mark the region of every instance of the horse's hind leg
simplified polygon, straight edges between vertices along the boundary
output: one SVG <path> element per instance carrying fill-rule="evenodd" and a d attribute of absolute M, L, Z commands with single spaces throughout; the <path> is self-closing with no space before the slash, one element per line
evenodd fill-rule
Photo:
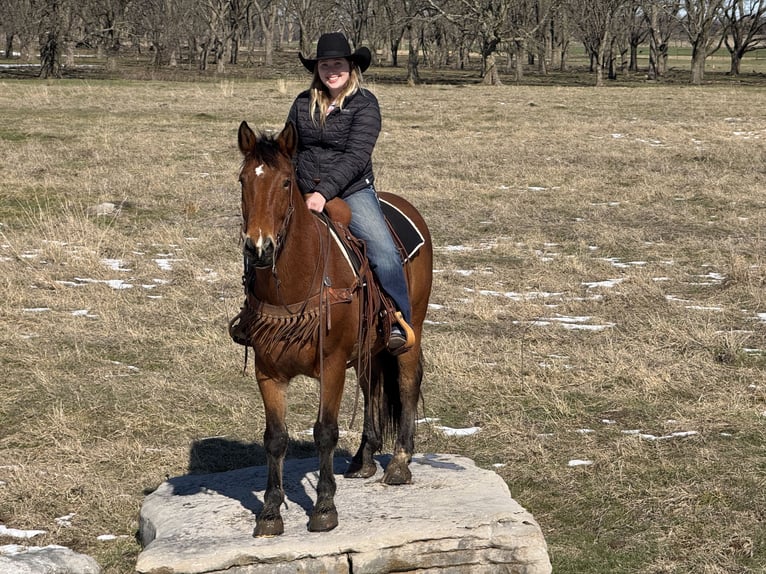
<path fill-rule="evenodd" d="M 378 469 L 372 456 L 382 448 L 382 430 L 379 416 L 373 417 L 371 409 L 370 384 L 379 384 L 380 372 L 379 358 L 373 357 L 369 372 L 357 373 L 364 398 L 364 422 L 361 443 L 348 468 L 345 473 L 346 478 L 368 478 L 375 475 Z"/>
<path fill-rule="evenodd" d="M 414 450 L 414 438 L 416 423 L 417 409 L 423 373 L 422 354 L 418 344 L 409 351 L 401 355 L 397 358 L 399 362 L 399 394 L 400 412 L 398 418 L 398 430 L 392 458 L 386 468 L 382 481 L 386 484 L 392 485 L 407 484 L 411 482 L 411 473 L 409 466 Z"/>
<path fill-rule="evenodd" d="M 319 414 L 313 430 L 315 444 L 319 453 L 319 479 L 317 485 L 317 500 L 309 520 L 308 529 L 314 532 L 322 532 L 334 529 L 338 524 L 338 516 L 334 501 L 336 490 L 336 484 L 333 468 L 333 454 L 339 438 L 338 423 L 338 418 L 345 377 L 345 361 L 334 368 L 328 366 L 326 361 L 322 387 Z"/>
<path fill-rule="evenodd" d="M 266 428 L 264 434 L 264 445 L 267 455 L 268 474 L 267 485 L 264 497 L 264 506 L 257 516 L 255 529 L 253 535 L 257 537 L 281 535 L 285 529 L 280 512 L 280 508 L 284 501 L 283 478 L 283 464 L 288 442 L 288 434 L 285 421 L 286 415 L 286 389 L 287 383 L 266 377 L 259 377 L 258 382 L 264 405 L 266 420 Z"/>

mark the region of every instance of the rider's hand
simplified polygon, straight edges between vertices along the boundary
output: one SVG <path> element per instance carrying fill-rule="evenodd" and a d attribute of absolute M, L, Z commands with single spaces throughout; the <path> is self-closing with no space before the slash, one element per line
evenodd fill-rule
<path fill-rule="evenodd" d="M 315 211 L 320 213 L 323 211 L 326 201 L 326 199 L 318 192 L 314 192 L 305 196 L 305 201 L 307 206 L 310 210 Z"/>

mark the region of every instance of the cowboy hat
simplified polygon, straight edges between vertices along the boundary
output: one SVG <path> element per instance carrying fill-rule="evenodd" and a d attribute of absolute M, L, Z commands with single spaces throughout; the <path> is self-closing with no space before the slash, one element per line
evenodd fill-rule
<path fill-rule="evenodd" d="M 317 54 L 315 59 L 308 59 L 299 53 L 300 60 L 304 66 L 308 71 L 313 72 L 318 61 L 326 59 L 345 58 L 352 62 L 363 72 L 369 67 L 372 58 L 370 50 L 364 46 L 352 53 L 348 42 L 345 36 L 339 32 L 333 32 L 321 35 L 317 44 Z"/>

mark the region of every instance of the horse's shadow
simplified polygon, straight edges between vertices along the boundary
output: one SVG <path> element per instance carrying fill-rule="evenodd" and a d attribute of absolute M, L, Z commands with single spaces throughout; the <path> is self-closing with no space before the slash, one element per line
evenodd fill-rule
<path fill-rule="evenodd" d="M 247 443 L 223 437 L 212 437 L 194 441 L 190 447 L 188 470 L 186 475 L 171 478 L 166 481 L 173 487 L 173 495 L 186 496 L 212 491 L 237 501 L 246 509 L 257 515 L 263 507 L 263 502 L 258 494 L 264 491 L 267 483 L 266 452 L 262 445 L 257 443 Z M 310 515 L 314 503 L 306 487 L 305 476 L 319 469 L 314 442 L 290 439 L 284 466 L 284 488 L 286 499 L 304 509 L 306 516 Z M 352 455 L 346 449 L 336 449 L 334 474 L 343 474 Z"/>

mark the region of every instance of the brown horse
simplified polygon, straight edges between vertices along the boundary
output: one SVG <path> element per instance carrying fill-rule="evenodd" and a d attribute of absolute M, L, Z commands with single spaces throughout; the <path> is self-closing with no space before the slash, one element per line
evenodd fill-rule
<path fill-rule="evenodd" d="M 411 481 L 409 466 L 413 452 L 417 405 L 423 372 L 421 337 L 432 281 L 432 243 L 425 223 L 414 207 L 400 197 L 382 193 L 418 226 L 426 242 L 405 264 L 410 293 L 415 344 L 411 349 L 395 357 L 387 351 L 375 326 L 364 328 L 365 310 L 370 310 L 365 288 L 321 219 L 308 209 L 296 183 L 293 164 L 298 134 L 290 123 L 276 137 L 257 134 L 243 121 L 238 132 L 238 146 L 244 158 L 239 177 L 242 195 L 242 234 L 248 314 L 242 316 L 254 353 L 255 372 L 265 408 L 266 426 L 263 439 L 268 463 L 268 481 L 262 510 L 258 513 L 254 536 L 279 535 L 284 529 L 279 507 L 284 503 L 282 472 L 288 437 L 286 422 L 286 394 L 289 381 L 299 373 L 320 380 L 320 402 L 312 436 L 319 453 L 319 476 L 316 502 L 307 527 L 312 531 L 329 531 L 339 523 L 334 502 L 336 484 L 333 472 L 333 455 L 338 439 L 338 419 L 346 369 L 354 365 L 364 397 L 364 428 L 361 443 L 345 476 L 368 478 L 377 472 L 373 455 L 382 448 L 385 433 L 395 434 L 394 452 L 382 479 L 385 484 L 403 484 Z"/>

